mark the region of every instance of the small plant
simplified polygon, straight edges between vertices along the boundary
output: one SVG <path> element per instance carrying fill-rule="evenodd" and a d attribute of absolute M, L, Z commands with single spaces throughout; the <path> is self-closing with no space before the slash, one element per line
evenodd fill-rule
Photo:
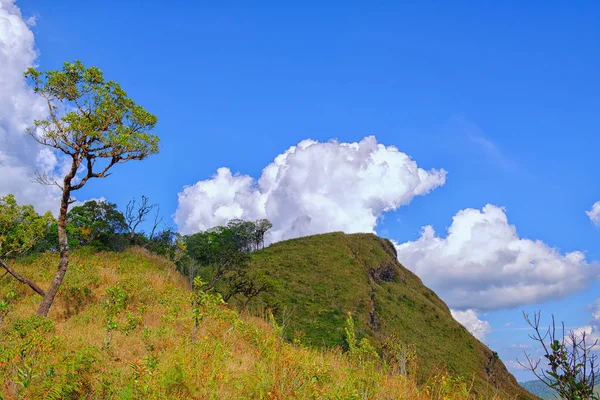
<path fill-rule="evenodd" d="M 125 322 L 120 328 L 121 332 L 122 332 L 126 335 L 128 335 L 134 331 L 142 322 L 142 318 L 141 316 L 137 316 L 132 312 L 128 312 L 126 318 Z"/>
<path fill-rule="evenodd" d="M 441 399 L 445 400 L 456 399 L 464 399 L 471 398 L 471 393 L 473 382 L 463 378 L 449 375 L 447 371 L 443 370 L 442 371 L 430 377 L 425 385 L 424 390 L 430 399 Z M 490 398 L 495 400 L 495 397 Z"/>
<path fill-rule="evenodd" d="M 107 337 L 105 340 L 105 345 L 107 349 L 111 346 L 112 338 L 112 332 L 119 327 L 116 320 L 118 315 L 127 308 L 129 297 L 122 287 L 117 285 L 109 288 L 106 290 L 107 295 L 103 303 L 106 315 L 106 320 L 105 325 L 107 332 Z"/>
<path fill-rule="evenodd" d="M 268 313 L 269 322 L 273 330 L 277 337 L 282 337 L 283 335 L 284 330 L 284 326 L 279 324 L 276 320 L 272 312 L 269 308 Z"/>
<path fill-rule="evenodd" d="M 533 329 L 534 333 L 528 336 L 539 343 L 545 352 L 544 357 L 547 361 L 547 369 L 541 367 L 541 359 L 536 360 L 532 359 L 530 354 L 526 353 L 527 365 L 518 361 L 521 366 L 530 371 L 543 383 L 555 391 L 561 398 L 569 400 L 596 400 L 600 398 L 594 393 L 594 388 L 599 369 L 596 363 L 597 355 L 592 353 L 593 348 L 598 344 L 597 340 L 591 341 L 585 331 L 579 336 L 573 330 L 565 334 L 564 321 L 562 325 L 562 335 L 557 337 L 556 324 L 552 315 L 552 323 L 544 332 L 540 326 L 541 312 L 535 312 L 532 320 L 527 313 L 523 313 L 526 321 Z"/>
<path fill-rule="evenodd" d="M 348 350 L 350 358 L 356 361 L 360 364 L 368 363 L 372 363 L 379 360 L 379 355 L 373 346 L 367 338 L 362 338 L 358 344 L 357 341 L 354 322 L 351 312 L 348 312 L 348 316 L 346 319 L 346 325 L 345 329 L 346 341 L 348 345 Z"/>
<path fill-rule="evenodd" d="M 61 292 L 67 317 L 79 314 L 87 305 L 93 303 L 95 298 L 91 289 L 99 286 L 99 282 L 98 278 L 94 279 L 79 279 L 79 277 L 74 278 L 69 275 L 64 281 L 60 291 Z"/>
<path fill-rule="evenodd" d="M 203 318 L 208 314 L 215 310 L 219 305 L 224 304 L 224 302 L 220 294 L 214 294 L 203 289 L 204 283 L 200 277 L 195 277 L 193 283 L 193 288 L 190 301 L 192 306 L 192 315 L 194 323 L 194 329 L 192 338 L 193 342 L 196 342 L 198 329 Z"/>
<path fill-rule="evenodd" d="M 182 367 L 178 365 L 169 369 L 164 380 L 164 385 L 168 394 L 174 397 L 183 397 L 189 394 L 189 389 L 186 384 L 186 376 L 185 372 Z"/>
<path fill-rule="evenodd" d="M 13 307 L 13 303 L 17 296 L 14 290 L 10 290 L 4 297 L 4 298 L 0 300 L 0 324 L 2 323 L 12 308 Z"/>
<path fill-rule="evenodd" d="M 33 379 L 34 379 L 38 376 L 33 373 L 33 368 L 26 363 L 22 368 L 18 368 L 17 373 L 18 379 L 15 383 L 20 386 L 24 389 L 27 389 L 30 385 Z"/>
<path fill-rule="evenodd" d="M 396 335 L 390 335 L 383 343 L 382 347 L 383 357 L 385 361 L 391 368 L 392 372 L 404 376 L 415 375 L 417 362 L 416 346 L 413 344 L 407 344 Z"/>

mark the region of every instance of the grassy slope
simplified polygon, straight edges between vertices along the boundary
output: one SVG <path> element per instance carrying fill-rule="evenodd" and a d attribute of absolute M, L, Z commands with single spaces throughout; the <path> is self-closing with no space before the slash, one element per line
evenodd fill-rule
<path fill-rule="evenodd" d="M 32 317 L 40 300 L 30 289 L 7 276 L 0 278 L 0 300 L 10 300 L 10 311 L 0 315 L 0 399 L 101 398 L 127 399 L 178 398 L 225 399 L 267 398 L 276 399 L 419 399 L 434 398 L 456 399 L 465 397 L 449 383 L 450 379 L 439 379 L 420 391 L 412 380 L 388 374 L 377 365 L 353 361 L 338 349 L 320 350 L 287 343 L 275 334 L 277 330 L 263 319 L 243 316 L 223 306 L 208 313 L 200 325 L 197 342 L 192 341 L 192 315 L 186 283 L 169 262 L 138 249 L 131 249 L 121 254 L 78 252 L 73 255 L 67 278 L 48 319 Z M 47 254 L 13 263 L 15 269 L 46 286 L 57 263 L 57 255 Z M 120 300 L 125 309 L 114 315 L 118 328 L 114 329 L 109 347 L 107 347 L 106 311 L 105 304 L 110 292 L 128 295 L 112 297 Z M 350 263 L 353 254 L 340 255 Z M 320 309 L 314 302 L 309 307 Z M 351 295 L 345 301 L 353 303 Z M 262 258 L 272 253 L 264 252 Z"/>
<path fill-rule="evenodd" d="M 290 338 L 302 331 L 300 335 L 305 343 L 320 347 L 343 345 L 344 319 L 349 310 L 356 319 L 359 336 L 365 335 L 379 345 L 391 334 L 397 335 L 407 344 L 416 344 L 420 370 L 426 374 L 439 368 L 446 368 L 450 374 L 475 378 L 474 390 L 485 397 L 496 392 L 506 397 L 533 398 L 518 383 L 492 351 L 468 333 L 468 331 L 453 319 L 448 308 L 433 291 L 424 286 L 419 278 L 398 263 L 393 245 L 388 241 L 369 234 L 355 234 L 332 233 L 279 242 L 255 254 L 253 260 L 255 268 L 261 269 L 278 281 L 281 289 L 275 298 L 278 315 L 291 314 L 286 332 Z"/>

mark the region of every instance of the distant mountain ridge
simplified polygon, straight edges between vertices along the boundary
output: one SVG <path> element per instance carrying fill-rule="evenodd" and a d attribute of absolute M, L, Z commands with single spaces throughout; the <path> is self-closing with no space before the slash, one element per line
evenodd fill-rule
<path fill-rule="evenodd" d="M 532 380 L 528 381 L 520 382 L 520 383 L 526 390 L 544 400 L 559 400 L 560 398 L 557 393 L 542 382 L 538 380 Z M 595 393 L 600 396 L 600 378 L 596 379 Z"/>
<path fill-rule="evenodd" d="M 557 400 L 561 398 L 555 393 L 555 391 L 551 389 L 542 382 L 538 380 L 529 380 L 531 381 L 519 382 L 525 389 L 539 397 L 544 400 Z"/>

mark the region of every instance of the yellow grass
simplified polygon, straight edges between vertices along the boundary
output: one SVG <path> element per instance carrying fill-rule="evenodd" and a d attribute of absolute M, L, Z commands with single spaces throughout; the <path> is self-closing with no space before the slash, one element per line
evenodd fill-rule
<path fill-rule="evenodd" d="M 358 362 L 339 349 L 316 350 L 283 341 L 270 323 L 261 318 L 238 314 L 223 304 L 204 316 L 198 329 L 196 342 L 192 340 L 194 327 L 187 283 L 168 261 L 140 249 L 131 249 L 121 254 L 82 251 L 73 255 L 67 279 L 47 321 L 33 317 L 40 297 L 24 286 L 7 277 L 0 279 L 0 301 L 4 299 L 10 304 L 8 314 L 0 314 L 0 399 L 47 399 L 54 398 L 77 399 L 250 399 L 469 399 L 468 382 L 455 382 L 442 372 L 426 386 L 419 387 L 411 378 L 391 374 L 391 368 L 378 362 Z M 46 254 L 14 263 L 14 268 L 47 287 L 57 262 L 56 255 Z M 119 287 L 128 297 L 125 308 L 113 315 L 117 328 L 107 330 L 107 289 Z"/>

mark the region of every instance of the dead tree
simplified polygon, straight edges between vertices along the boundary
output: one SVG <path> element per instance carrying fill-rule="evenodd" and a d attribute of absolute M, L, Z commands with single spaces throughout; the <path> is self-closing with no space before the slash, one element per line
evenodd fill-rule
<path fill-rule="evenodd" d="M 580 334 L 574 331 L 565 332 L 564 321 L 561 325 L 562 329 L 557 332 L 555 321 L 553 315 L 551 325 L 546 329 L 540 328 L 540 312 L 535 312 L 532 320 L 525 312 L 523 317 L 535 332 L 528 337 L 539 343 L 544 352 L 543 356 L 547 362 L 547 367 L 543 366 L 542 359 L 534 359 L 525 351 L 526 363 L 517 360 L 521 366 L 535 375 L 537 379 L 556 392 L 561 398 L 569 400 L 581 399 L 586 400 L 598 400 L 597 395 L 593 392 L 599 370 L 597 364 L 597 355 L 592 353 L 593 348 L 597 345 L 598 340 L 590 340 L 589 334 L 584 331 Z"/>

